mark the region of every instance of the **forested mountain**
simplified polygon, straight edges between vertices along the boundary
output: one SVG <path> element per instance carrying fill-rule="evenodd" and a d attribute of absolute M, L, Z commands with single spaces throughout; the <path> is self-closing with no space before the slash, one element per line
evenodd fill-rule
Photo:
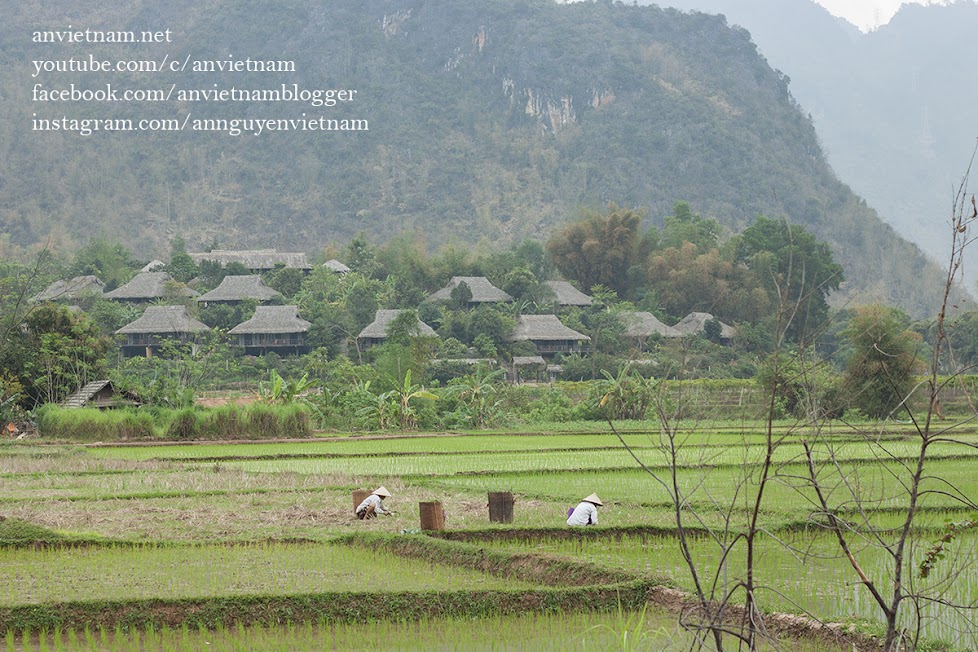
<path fill-rule="evenodd" d="M 15 245 L 46 241 L 71 245 L 100 232 L 123 240 L 143 256 L 160 255 L 173 234 L 182 233 L 192 249 L 213 242 L 229 246 L 311 250 L 362 231 L 376 241 L 406 230 L 422 232 L 432 247 L 448 241 L 492 244 L 540 236 L 578 216 L 581 207 L 602 208 L 609 202 L 649 208 L 649 219 L 660 222 L 678 200 L 687 200 L 695 211 L 739 232 L 758 214 L 799 223 L 830 244 L 848 279 L 844 291 L 895 303 L 918 315 L 932 308 L 940 276 L 916 247 L 902 239 L 836 177 L 825 161 L 813 125 L 788 92 L 788 80 L 766 64 L 745 30 L 730 28 L 722 17 L 606 2 L 560 5 L 544 0 L 294 0 L 221 0 L 210 2 L 132 0 L 105 5 L 69 0 L 58 4 L 22 3 L 8 9 L 0 33 L 0 87 L 5 95 L 0 129 L 0 229 Z M 172 30 L 171 45 L 97 45 L 104 59 L 294 59 L 295 73 L 50 74 L 32 77 L 34 59 L 87 55 L 94 46 L 32 44 L 31 31 L 64 29 L 69 25 L 109 29 Z M 235 118 L 319 116 L 369 120 L 369 131 L 247 133 L 236 136 L 218 132 L 80 134 L 31 131 L 34 114 L 50 119 L 62 116 Z M 72 82 L 92 89 L 104 85 L 190 89 L 303 87 L 357 89 L 356 101 L 316 108 L 304 103 L 194 102 L 55 104 L 32 102 L 33 85 L 66 86 Z"/>
<path fill-rule="evenodd" d="M 978 5 L 971 0 L 958 0 L 946 5 L 905 4 L 889 23 L 865 35 L 810 0 L 664 0 L 657 4 L 726 15 L 728 22 L 748 29 L 771 66 L 791 77 L 790 90 L 805 112 L 811 114 L 829 161 L 836 173 L 902 234 L 938 260 L 946 259 L 948 246 L 946 229 L 952 190 L 960 181 L 978 136 L 978 70 L 974 63 L 973 42 L 978 29 Z M 978 265 L 967 270 L 972 284 L 978 277 Z"/>

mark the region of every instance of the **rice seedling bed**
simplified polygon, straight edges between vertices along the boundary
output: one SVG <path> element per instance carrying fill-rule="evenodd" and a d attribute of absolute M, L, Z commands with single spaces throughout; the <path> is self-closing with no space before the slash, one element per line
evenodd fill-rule
<path fill-rule="evenodd" d="M 128 446 L 94 446 L 86 449 L 91 456 L 106 459 L 150 460 L 155 459 L 177 460 L 182 459 L 265 458 L 328 455 L 356 455 L 412 453 L 419 454 L 434 453 L 445 454 L 499 451 L 535 451 L 598 448 L 621 448 L 621 443 L 615 435 L 604 429 L 597 432 L 559 435 L 549 434 L 414 435 L 398 437 L 349 437 L 318 441 L 271 443 L 171 444 Z M 682 437 L 684 447 L 740 447 L 764 442 L 763 435 L 754 427 L 744 426 L 738 429 L 726 431 L 698 430 Z M 629 445 L 642 448 L 658 445 L 658 427 L 643 433 L 626 433 L 622 436 Z M 833 441 L 858 443 L 858 438 L 850 432 L 827 437 Z M 882 439 L 897 444 L 913 445 L 912 438 Z M 796 446 L 791 455 L 798 455 Z"/>
<path fill-rule="evenodd" d="M 537 472 L 447 476 L 437 479 L 436 485 L 458 490 L 495 491 L 501 487 L 528 497 L 569 502 L 595 491 L 606 500 L 636 503 L 662 507 L 671 504 L 664 489 L 641 469 L 624 467 L 616 470 Z M 722 506 L 733 503 L 744 475 L 745 469 L 726 467 L 717 469 L 686 468 L 679 471 L 679 479 L 690 501 L 709 504 L 715 502 Z M 780 477 L 768 485 L 768 506 L 776 506 L 778 511 L 795 513 L 797 519 L 807 516 L 814 506 L 813 494 L 798 477 L 806 473 L 800 464 L 778 470 Z M 906 498 L 899 490 L 899 481 L 879 465 L 846 465 L 841 466 L 842 475 L 851 480 L 858 475 L 864 489 L 879 498 L 869 509 L 898 508 L 904 506 Z M 978 476 L 974 471 L 976 462 L 971 457 L 933 462 L 929 467 L 931 479 L 925 481 L 925 489 L 937 489 L 951 482 L 966 496 L 978 496 Z M 922 497 L 924 507 L 937 508 L 955 505 L 948 497 L 938 494 L 928 494 Z M 752 502 L 754 487 L 740 487 L 736 505 L 746 506 Z M 840 490 L 832 496 L 840 507 L 855 508 Z M 822 470 L 828 482 L 837 483 L 841 479 L 833 468 L 827 466 Z"/>
<path fill-rule="evenodd" d="M 664 652 L 687 650 L 692 642 L 690 635 L 676 626 L 674 615 L 649 609 L 606 613 L 558 613 L 490 616 L 481 618 L 427 618 L 407 622 L 387 621 L 363 623 L 307 623 L 264 626 L 260 624 L 223 626 L 212 629 L 182 628 L 126 632 L 113 630 L 61 631 L 43 633 L 43 648 L 40 634 L 9 633 L 7 647 L 28 652 L 47 650 L 51 652 L 72 652 L 98 649 L 107 652 L 174 652 L 206 649 L 215 652 L 291 652 L 295 650 L 381 650 L 388 651 L 469 650 L 477 651 L 532 650 L 560 652 L 571 650 L 607 650 L 620 648 L 623 638 L 632 642 L 636 649 L 652 649 Z M 837 652 L 844 648 L 822 641 L 791 641 L 791 649 L 801 652 Z"/>
<path fill-rule="evenodd" d="M 131 600 L 165 596 L 169 599 L 248 595 L 274 595 L 354 591 L 387 592 L 433 590 L 492 590 L 530 588 L 534 585 L 513 579 L 502 579 L 464 568 L 448 567 L 401 557 L 384 551 L 323 544 L 266 544 L 247 546 L 221 546 L 111 547 L 30 549 L 0 548 L 0 565 L 7 570 L 0 577 L 0 607 L 78 600 Z"/>

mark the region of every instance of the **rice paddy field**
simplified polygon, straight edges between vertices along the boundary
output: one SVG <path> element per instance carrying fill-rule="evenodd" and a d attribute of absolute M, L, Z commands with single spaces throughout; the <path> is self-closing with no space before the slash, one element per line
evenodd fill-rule
<path fill-rule="evenodd" d="M 694 588 L 677 542 L 674 505 L 660 482 L 671 483 L 670 464 L 658 433 L 632 423 L 622 439 L 593 425 L 577 432 L 318 437 L 308 441 L 137 445 L 82 445 L 0 442 L 0 630 L 7 650 L 177 649 L 686 649 L 693 639 L 677 623 L 685 592 Z M 759 601 L 766 612 L 804 615 L 812 622 L 843 623 L 813 635 L 777 631 L 769 649 L 850 650 L 853 642 L 836 640 L 825 632 L 879 632 L 881 616 L 820 517 L 815 494 L 807 482 L 802 436 L 783 426 L 761 509 L 757 576 Z M 930 649 L 978 650 L 978 529 L 961 528 L 945 543 L 932 573 L 923 578 L 917 568 L 951 522 L 967 522 L 977 514 L 961 502 L 978 503 L 978 432 L 962 429 L 951 443 L 933 446 L 906 566 L 910 589 L 938 599 L 905 606 L 919 615 L 920 634 Z M 680 432 L 676 479 L 686 496 L 684 513 L 695 563 L 716 588 L 734 585 L 743 575 L 745 550 L 737 546 L 722 561 L 719 541 L 743 529 L 756 494 L 765 438 L 761 424 L 718 422 Z M 882 548 L 902 521 L 906 498 L 902 484 L 919 448 L 909 429 L 867 434 L 841 428 L 827 434 L 814 459 L 834 508 L 852 523 L 855 555 L 868 575 L 887 587 L 887 556 Z M 394 515 L 364 522 L 354 518 L 352 492 L 385 485 Z M 569 530 L 566 510 L 594 491 L 604 500 L 597 527 Z M 513 523 L 489 523 L 486 493 L 503 491 L 515 494 Z M 421 534 L 419 504 L 440 500 L 446 513 L 446 530 Z M 970 605 L 970 611 L 949 609 L 947 603 Z M 852 487 L 867 501 L 851 500 Z"/>

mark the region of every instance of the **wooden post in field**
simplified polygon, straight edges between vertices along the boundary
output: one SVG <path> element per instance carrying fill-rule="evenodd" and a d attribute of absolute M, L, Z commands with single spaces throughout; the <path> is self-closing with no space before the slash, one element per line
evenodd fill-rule
<path fill-rule="evenodd" d="M 419 502 L 420 512 L 420 521 L 422 530 L 445 530 L 445 515 L 443 505 L 439 500 L 435 502 Z"/>
<path fill-rule="evenodd" d="M 510 492 L 488 492 L 488 498 L 489 520 L 494 523 L 512 523 L 514 516 L 514 495 Z"/>
<path fill-rule="evenodd" d="M 353 506 L 354 512 L 356 509 L 372 492 L 368 490 L 354 490 L 352 494 Z"/>

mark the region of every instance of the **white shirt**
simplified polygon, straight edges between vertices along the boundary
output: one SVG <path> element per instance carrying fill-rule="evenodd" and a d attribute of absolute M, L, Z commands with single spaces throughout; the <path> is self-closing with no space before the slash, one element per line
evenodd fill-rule
<path fill-rule="evenodd" d="M 358 513 L 365 509 L 370 505 L 373 505 L 377 514 L 389 514 L 390 512 L 384 508 L 381 497 L 375 494 L 371 494 L 365 499 L 361 503 L 355 510 Z"/>
<path fill-rule="evenodd" d="M 579 503 L 567 520 L 567 525 L 574 526 L 596 525 L 598 522 L 598 513 L 595 505 L 586 501 Z"/>

